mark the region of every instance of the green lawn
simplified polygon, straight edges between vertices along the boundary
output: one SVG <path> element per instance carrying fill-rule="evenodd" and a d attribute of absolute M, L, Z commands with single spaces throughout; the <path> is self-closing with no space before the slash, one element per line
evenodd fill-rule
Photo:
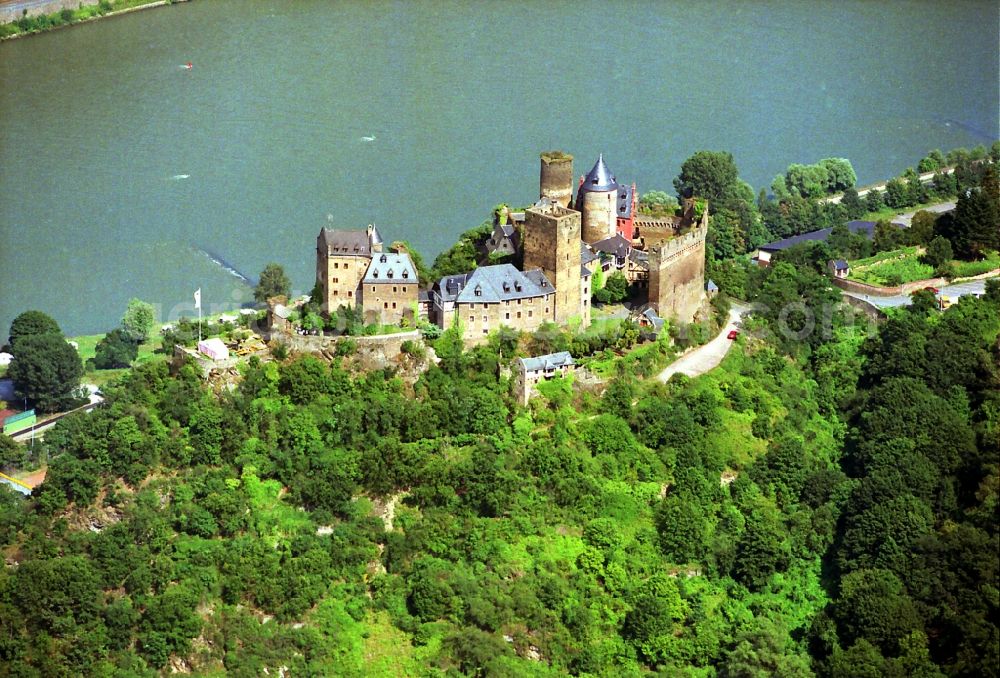
<path fill-rule="evenodd" d="M 1000 253 L 996 252 L 989 252 L 984 260 L 978 261 L 955 261 L 955 273 L 956 277 L 968 277 L 980 275 L 991 271 L 1000 268 Z"/>
<path fill-rule="evenodd" d="M 870 284 L 890 286 L 934 277 L 934 268 L 927 264 L 921 263 L 915 246 L 889 252 L 884 252 L 872 257 L 856 261 L 851 263 L 851 274 L 848 279 Z"/>
<path fill-rule="evenodd" d="M 169 357 L 156 351 L 162 347 L 162 338 L 157 329 L 149 341 L 140 345 L 137 358 L 133 365 L 137 365 L 156 360 L 165 360 Z M 87 361 L 95 356 L 96 346 L 105 335 L 100 333 L 95 335 L 84 335 L 68 338 L 68 341 L 75 341 L 78 345 L 78 351 L 86 369 Z M 96 370 L 86 370 L 82 382 L 89 383 L 101 386 L 115 380 L 127 372 L 128 368 L 120 369 Z"/>

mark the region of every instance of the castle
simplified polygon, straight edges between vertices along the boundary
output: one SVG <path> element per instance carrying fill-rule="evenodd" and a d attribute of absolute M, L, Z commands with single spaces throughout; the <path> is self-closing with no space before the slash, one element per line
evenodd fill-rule
<path fill-rule="evenodd" d="M 594 274 L 621 271 L 631 283 L 648 291 L 648 307 L 661 316 L 688 323 L 694 320 L 705 299 L 704 264 L 708 213 L 707 206 L 699 214 L 694 201 L 686 198 L 680 215 L 653 217 L 638 214 L 636 185 L 619 183 L 601 155 L 590 171 L 579 179 L 573 201 L 573 156 L 558 151 L 541 153 L 539 200 L 522 213 L 508 213 L 500 218 L 486 245 L 488 252 L 504 255 L 521 254 L 521 270 L 511 264 L 483 265 L 470 272 L 441 278 L 427 292 L 420 292 L 414 265 L 405 251 L 384 253 L 381 236 L 373 225 L 358 231 L 321 230 L 317 244 L 317 281 L 322 291 L 322 311 L 327 314 L 347 304 L 363 311 L 365 321 L 395 324 L 416 314 L 445 329 L 460 321 L 466 340 L 477 341 L 501 326 L 531 332 L 546 322 L 587 327 L 591 321 L 591 297 Z"/>

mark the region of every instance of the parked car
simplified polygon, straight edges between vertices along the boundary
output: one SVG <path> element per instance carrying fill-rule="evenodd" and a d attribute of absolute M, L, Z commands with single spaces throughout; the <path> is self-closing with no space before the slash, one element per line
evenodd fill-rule
<path fill-rule="evenodd" d="M 940 293 L 940 290 L 937 288 L 932 286 L 928 286 L 923 289 L 931 292 L 931 293 L 936 295 Z"/>
<path fill-rule="evenodd" d="M 738 336 L 739 335 L 739 331 L 734 329 L 730 331 L 727 335 L 727 339 L 731 340 L 735 340 Z"/>

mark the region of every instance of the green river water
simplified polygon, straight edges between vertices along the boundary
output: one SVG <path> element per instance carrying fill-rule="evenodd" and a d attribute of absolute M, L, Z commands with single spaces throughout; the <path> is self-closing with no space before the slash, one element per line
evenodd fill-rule
<path fill-rule="evenodd" d="M 683 160 L 699 149 L 730 150 L 744 178 L 758 190 L 793 162 L 809 163 L 830 155 L 850 158 L 862 184 L 893 176 L 933 148 L 969 147 L 998 138 L 1000 4 L 968 1 L 712 2 L 338 2 L 314 0 L 196 0 L 0 44 L 0 335 L 18 312 L 34 307 L 52 314 L 70 335 L 114 328 L 131 296 L 155 302 L 163 320 L 194 314 L 192 292 L 200 286 L 206 311 L 229 309 L 251 298 L 247 285 L 204 253 L 253 279 L 269 260 L 284 264 L 298 292 L 308 293 L 314 278 L 315 236 L 323 225 L 357 229 L 374 221 L 387 239 L 409 239 L 430 261 L 463 230 L 479 224 L 498 201 L 521 205 L 537 198 L 538 152 L 555 147 L 576 155 L 575 173 L 585 173 L 601 151 L 619 179 L 668 192 Z"/>

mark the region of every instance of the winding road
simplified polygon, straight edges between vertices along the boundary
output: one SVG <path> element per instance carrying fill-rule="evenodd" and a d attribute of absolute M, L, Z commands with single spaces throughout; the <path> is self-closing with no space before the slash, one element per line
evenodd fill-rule
<path fill-rule="evenodd" d="M 728 332 L 739 328 L 741 319 L 752 310 L 749 306 L 738 304 L 734 302 L 729 312 L 728 321 L 716 337 L 707 343 L 687 353 L 665 368 L 657 377 L 661 382 L 665 382 L 676 373 L 684 374 L 690 377 L 698 376 L 718 366 L 726 355 L 733 344 L 733 340 L 727 338 Z"/>

